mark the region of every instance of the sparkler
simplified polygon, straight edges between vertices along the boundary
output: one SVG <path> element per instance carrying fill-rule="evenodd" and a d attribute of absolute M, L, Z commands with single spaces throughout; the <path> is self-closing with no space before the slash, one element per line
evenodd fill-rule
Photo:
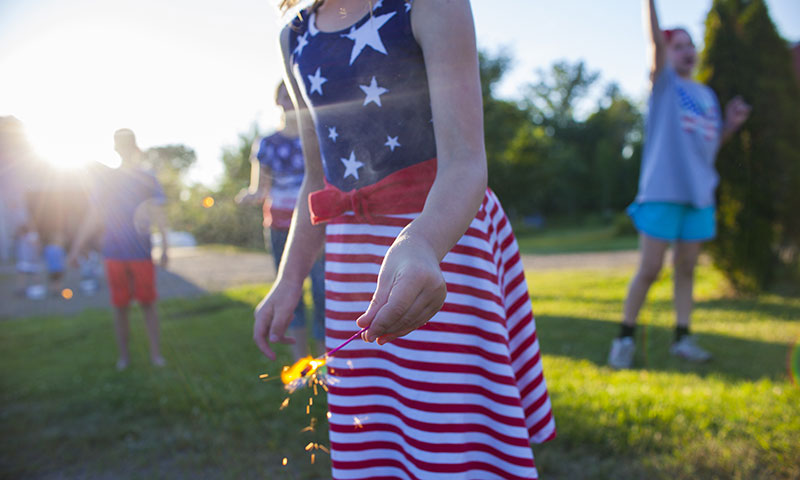
<path fill-rule="evenodd" d="M 308 384 L 312 384 L 316 392 L 317 384 L 320 384 L 325 390 L 325 384 L 321 381 L 326 373 L 325 367 L 329 358 L 335 354 L 347 345 L 361 336 L 369 327 L 365 327 L 353 335 L 337 347 L 326 353 L 316 358 L 309 356 L 302 358 L 292 365 L 284 367 L 281 373 L 281 380 L 286 385 L 286 389 L 292 392 L 299 388 Z"/>
<path fill-rule="evenodd" d="M 302 358 L 290 366 L 283 367 L 280 378 L 289 394 L 293 393 L 298 389 L 307 385 L 312 385 L 314 397 L 318 394 L 318 386 L 327 392 L 327 371 L 326 366 L 329 359 L 347 345 L 355 340 L 369 328 L 365 327 L 338 346 L 325 354 L 315 358 L 311 356 Z M 311 465 L 316 463 L 316 451 L 320 451 L 330 454 L 329 449 L 324 445 L 314 442 L 309 442 L 304 450 L 309 453 Z M 316 418 L 311 417 L 309 426 L 303 429 L 300 433 L 315 433 Z M 306 406 L 306 414 L 311 416 L 311 409 L 314 403 L 313 397 L 309 396 Z M 289 397 L 286 397 L 280 406 L 280 410 L 284 410 L 289 404 Z M 353 417 L 357 428 L 364 428 L 357 417 Z M 286 467 L 288 463 L 288 458 L 284 457 L 281 464 Z M 259 376 L 263 380 L 268 380 L 269 374 L 264 374 Z M 327 418 L 330 419 L 330 412 L 326 412 Z"/>

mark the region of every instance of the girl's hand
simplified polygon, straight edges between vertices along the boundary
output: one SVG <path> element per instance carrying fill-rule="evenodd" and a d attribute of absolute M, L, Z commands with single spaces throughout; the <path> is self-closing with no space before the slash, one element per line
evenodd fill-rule
<path fill-rule="evenodd" d="M 401 234 L 389 250 L 382 264 L 378 278 L 377 287 L 367 311 L 356 320 L 360 328 L 370 327 L 362 336 L 368 343 L 376 340 L 381 345 L 408 334 L 423 325 L 443 307 L 446 295 L 446 285 L 435 253 L 431 247 L 423 242 L 415 241 Z"/>
<path fill-rule="evenodd" d="M 261 351 L 271 360 L 275 360 L 275 354 L 270 347 L 270 343 L 294 344 L 295 340 L 284 335 L 293 317 L 294 311 L 302 295 L 302 283 L 298 285 L 293 285 L 288 282 L 279 280 L 257 306 L 254 313 L 253 339 Z"/>
<path fill-rule="evenodd" d="M 733 132 L 737 131 L 744 123 L 748 118 L 752 109 L 750 105 L 745 102 L 741 96 L 737 96 L 729 101 L 725 109 L 725 120 L 726 130 Z"/>

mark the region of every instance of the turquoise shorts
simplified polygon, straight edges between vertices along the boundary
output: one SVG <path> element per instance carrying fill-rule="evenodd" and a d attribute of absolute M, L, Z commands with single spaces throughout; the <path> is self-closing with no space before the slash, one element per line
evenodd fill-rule
<path fill-rule="evenodd" d="M 662 202 L 646 202 L 644 203 L 635 203 L 628 207 L 627 211 L 639 232 L 658 239 L 672 242 L 677 241 L 707 241 L 716 237 L 715 206 L 697 208 L 690 205 Z"/>

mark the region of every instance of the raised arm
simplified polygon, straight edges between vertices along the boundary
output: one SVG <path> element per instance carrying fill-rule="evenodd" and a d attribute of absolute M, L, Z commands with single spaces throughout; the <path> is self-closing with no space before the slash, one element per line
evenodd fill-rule
<path fill-rule="evenodd" d="M 305 160 L 305 174 L 294 213 L 285 251 L 280 263 L 276 281 L 268 294 L 260 303 L 255 311 L 254 332 L 254 340 L 262 352 L 271 359 L 276 358 L 270 347 L 268 343 L 293 343 L 293 339 L 285 338 L 285 332 L 290 322 L 295 308 L 301 296 L 303 282 L 321 251 L 324 241 L 324 226 L 311 224 L 307 195 L 324 187 L 324 177 L 318 141 L 310 114 L 291 73 L 289 42 L 289 26 L 281 34 L 280 43 L 284 61 L 284 78 L 288 92 L 298 113 L 298 124 Z"/>
<path fill-rule="evenodd" d="M 666 62 L 666 41 L 660 26 L 655 4 L 655 0 L 643 0 L 643 14 L 644 25 L 651 50 L 652 59 L 651 64 L 651 80 L 653 83 L 662 70 Z"/>
<path fill-rule="evenodd" d="M 725 110 L 725 115 L 722 132 L 721 142 L 724 143 L 731 139 L 748 119 L 752 109 L 750 105 L 746 103 L 741 96 L 736 96 L 727 103 Z"/>
<path fill-rule="evenodd" d="M 412 24 L 415 36 L 423 51 L 429 85 L 438 159 L 437 174 L 422 213 L 403 230 L 386 255 L 379 275 L 377 289 L 366 313 L 358 319 L 358 326 L 371 328 L 363 335 L 368 342 L 377 339 L 382 344 L 409 333 L 424 324 L 442 308 L 446 294 L 446 287 L 439 265 L 445 255 L 463 235 L 474 218 L 485 195 L 487 175 L 480 82 L 474 24 L 468 0 L 415 0 L 412 15 Z"/>

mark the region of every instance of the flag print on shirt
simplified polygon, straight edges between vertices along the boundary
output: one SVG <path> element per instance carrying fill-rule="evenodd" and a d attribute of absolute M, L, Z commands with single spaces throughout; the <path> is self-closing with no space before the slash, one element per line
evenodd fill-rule
<path fill-rule="evenodd" d="M 321 31 L 316 24 L 316 14 L 302 15 L 302 20 L 296 20 L 290 39 L 291 64 L 301 95 L 313 112 L 327 182 L 345 192 L 371 185 L 400 170 L 436 157 L 435 141 L 430 121 L 432 116 L 424 62 L 420 49 L 411 32 L 410 3 L 400 0 L 382 0 L 373 3 L 373 9 L 351 27 L 334 32 Z"/>
<path fill-rule="evenodd" d="M 681 114 L 681 125 L 684 130 L 689 133 L 699 133 L 706 142 L 713 143 L 717 142 L 719 137 L 720 119 L 719 110 L 713 98 L 704 91 L 702 100 L 698 100 L 693 96 L 682 86 L 678 84 L 677 89 Z"/>
<path fill-rule="evenodd" d="M 272 227 L 280 229 L 289 229 L 291 218 L 297 199 L 304 175 L 304 160 L 300 138 L 289 138 L 280 133 L 275 134 L 262 138 L 257 155 L 258 160 L 263 167 L 269 169 L 271 180 L 269 210 L 271 221 L 269 222 Z"/>

